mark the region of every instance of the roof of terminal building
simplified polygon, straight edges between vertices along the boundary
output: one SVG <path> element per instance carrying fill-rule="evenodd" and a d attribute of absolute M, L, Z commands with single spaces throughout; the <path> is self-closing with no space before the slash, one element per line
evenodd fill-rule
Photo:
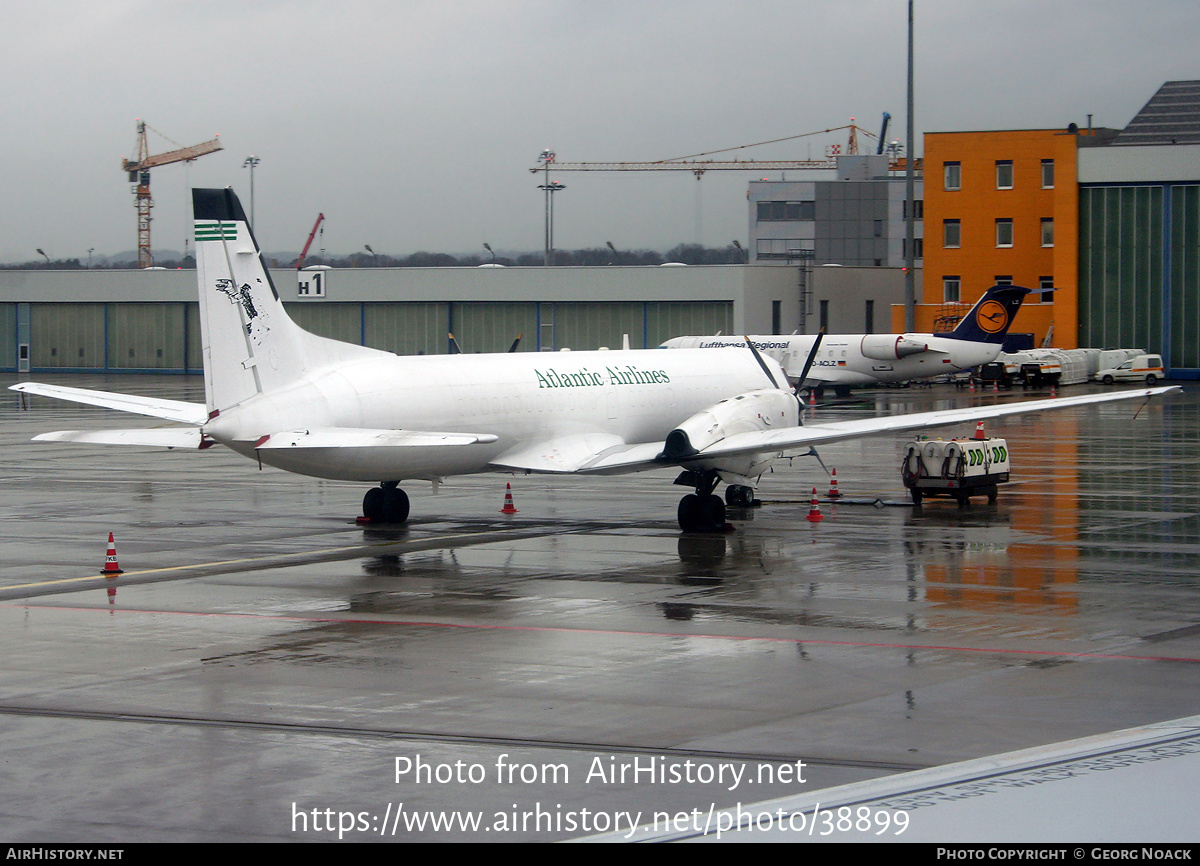
<path fill-rule="evenodd" d="M 1200 80 L 1166 82 L 1162 86 L 1112 143 L 1116 145 L 1163 145 L 1200 144 Z"/>

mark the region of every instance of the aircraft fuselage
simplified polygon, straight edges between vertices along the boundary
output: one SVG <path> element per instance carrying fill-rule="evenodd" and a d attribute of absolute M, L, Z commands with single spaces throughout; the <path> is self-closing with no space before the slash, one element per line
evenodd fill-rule
<path fill-rule="evenodd" d="M 805 382 L 798 381 L 817 335 L 764 336 L 756 335 L 749 337 L 761 353 L 780 363 L 793 383 L 799 385 L 833 384 L 846 386 L 898 382 L 956 372 L 990 362 L 999 354 L 1002 344 L 966 341 L 927 334 L 905 334 L 896 336 L 910 344 L 923 344 L 926 348 L 901 357 L 868 357 L 863 342 L 893 335 L 825 335 Z M 685 336 L 666 341 L 663 346 L 673 349 L 704 349 L 745 347 L 745 340 L 737 337 Z M 876 350 L 875 355 L 887 355 Z"/>
<path fill-rule="evenodd" d="M 204 426 L 205 435 L 252 458 L 260 438 L 285 431 L 319 428 L 438 431 L 494 436 L 494 440 L 467 447 L 409 449 L 402 464 L 379 448 L 366 451 L 366 464 L 350 459 L 352 448 L 284 450 L 262 448 L 256 453 L 263 463 L 299 473 L 342 480 L 426 478 L 497 470 L 494 460 L 524 442 L 600 435 L 625 442 L 660 442 L 682 421 L 729 396 L 770 386 L 766 376 L 748 350 L 743 351 L 718 354 L 699 350 L 672 352 L 649 350 L 434 356 L 380 356 L 318 370 L 285 387 L 255 396 L 223 411 Z"/>

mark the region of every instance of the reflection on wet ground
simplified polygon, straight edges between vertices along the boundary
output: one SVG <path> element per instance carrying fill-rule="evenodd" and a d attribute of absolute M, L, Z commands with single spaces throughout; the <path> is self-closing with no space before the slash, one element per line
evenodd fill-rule
<path fill-rule="evenodd" d="M 362 487 L 290 477 L 218 449 L 192 454 L 28 444 L 37 431 L 125 424 L 111 413 L 36 398 L 22 410 L 15 394 L 0 400 L 6 473 L 0 580 L 0 713 L 5 754 L 20 780 L 2 805 L 18 839 L 291 838 L 290 803 L 377 809 L 399 798 L 443 808 L 501 809 L 537 800 L 599 808 L 691 808 L 794 792 L 784 786 L 732 792 L 714 788 L 568 784 L 510 790 L 499 784 L 397 787 L 387 767 L 397 753 L 491 762 L 504 752 L 586 768 L 593 754 L 691 754 L 710 760 L 807 761 L 816 787 L 1200 713 L 1200 399 L 1189 394 L 1139 407 L 1111 406 L 1010 419 L 987 430 L 1008 440 L 1014 473 L 994 505 L 936 500 L 911 508 L 898 474 L 903 441 L 885 437 L 820 449 L 846 498 L 821 502 L 822 522 L 807 522 L 810 489 L 829 485 L 817 462 L 802 458 L 764 478 L 759 509 L 729 509 L 729 533 L 683 535 L 674 524 L 678 495 L 668 472 L 615 478 L 475 477 L 409 488 L 413 517 L 402 529 L 355 527 Z M 931 389 L 875 392 L 805 410 L 811 422 L 1024 397 Z M 169 377 L 61 377 L 63 383 L 195 399 L 196 382 Z M 110 530 L 125 574 L 99 576 Z M 505 482 L 511 482 L 519 514 L 500 515 Z M 512 838 L 565 838 L 566 833 L 538 830 Z M 57 777 L 36 768 L 69 767 Z"/>

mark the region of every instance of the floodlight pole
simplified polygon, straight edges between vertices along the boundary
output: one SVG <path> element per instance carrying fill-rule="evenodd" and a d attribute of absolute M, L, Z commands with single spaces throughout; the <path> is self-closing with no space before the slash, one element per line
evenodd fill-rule
<path fill-rule="evenodd" d="M 916 150 L 914 142 L 913 20 L 913 0 L 908 1 L 908 58 L 907 81 L 907 146 L 906 169 L 906 198 L 907 206 L 905 272 L 905 331 L 911 334 L 915 329 L 915 234 L 914 167 Z"/>

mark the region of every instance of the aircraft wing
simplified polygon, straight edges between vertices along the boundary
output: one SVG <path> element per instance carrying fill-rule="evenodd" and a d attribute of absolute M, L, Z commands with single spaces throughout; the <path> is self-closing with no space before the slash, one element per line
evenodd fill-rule
<path fill-rule="evenodd" d="M 94 431 L 59 431 L 46 433 L 33 437 L 32 441 L 47 442 L 70 442 L 90 444 L 150 446 L 151 447 L 200 449 L 211 446 L 214 442 L 210 439 L 206 439 L 198 428 L 167 428 L 98 430 Z"/>
<path fill-rule="evenodd" d="M 505 469 L 519 469 L 543 473 L 572 473 L 582 471 L 601 456 L 628 448 L 623 439 L 614 434 L 598 432 L 588 432 L 561 436 L 527 445 L 521 445 L 502 454 L 492 460 L 491 465 Z M 661 443 L 650 443 L 649 447 L 656 453 L 650 455 L 651 459 L 663 449 Z"/>
<path fill-rule="evenodd" d="M 11 385 L 10 390 L 124 411 L 199 426 L 206 422 L 208 415 L 206 407 L 202 404 L 148 397 L 28 382 Z"/>
<path fill-rule="evenodd" d="M 675 464 L 663 463 L 656 458 L 663 452 L 664 442 L 653 442 L 615 447 L 595 455 L 582 466 L 579 471 L 588 474 L 615 474 L 652 469 Z"/>
<path fill-rule="evenodd" d="M 1111 393 L 1086 395 L 911 414 L 886 416 L 793 427 L 780 430 L 748 432 L 733 435 L 710 446 L 697 455 L 697 459 L 723 457 L 754 453 L 784 452 L 799 448 L 872 435 L 912 431 L 992 418 L 1117 401 L 1151 397 L 1181 390 L 1178 385 L 1166 387 L 1135 389 Z"/>
<path fill-rule="evenodd" d="M 275 432 L 259 439 L 252 445 L 262 461 L 284 470 L 341 480 L 368 480 L 394 478 L 400 472 L 404 478 L 436 478 L 448 474 L 447 467 L 462 466 L 476 472 L 486 458 L 475 449 L 497 442 L 496 434 L 332 427 L 314 428 Z"/>
<path fill-rule="evenodd" d="M 687 465 L 704 460 L 758 453 L 783 453 L 820 444 L 878 434 L 912 431 L 1003 416 L 1154 396 L 1180 390 L 1178 386 L 1171 386 L 1073 397 L 1031 401 L 904 415 L 887 416 L 735 434 L 712 445 L 685 461 L 664 461 L 659 459 L 665 443 L 659 441 L 628 444 L 612 434 L 583 434 L 556 438 L 508 452 L 491 461 L 493 466 L 540 472 L 594 474 L 619 474 L 653 469 L 671 465 Z"/>

